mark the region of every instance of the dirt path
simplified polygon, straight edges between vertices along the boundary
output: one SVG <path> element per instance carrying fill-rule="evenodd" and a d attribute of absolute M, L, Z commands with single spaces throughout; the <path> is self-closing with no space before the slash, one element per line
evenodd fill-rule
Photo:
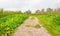
<path fill-rule="evenodd" d="M 32 25 L 39 24 L 39 22 L 37 18 L 35 17 L 32 21 L 31 18 L 33 17 L 30 17 L 19 27 L 18 28 L 14 34 L 14 36 L 50 36 L 50 34 L 48 34 L 47 30 L 42 26 L 40 25 L 41 27 L 37 29 L 37 28 L 30 27 L 28 28 L 25 26 L 29 24 L 30 25 Z"/>

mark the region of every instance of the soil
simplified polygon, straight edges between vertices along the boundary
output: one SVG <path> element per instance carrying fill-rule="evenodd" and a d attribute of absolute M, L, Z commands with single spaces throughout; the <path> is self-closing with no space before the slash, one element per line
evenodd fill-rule
<path fill-rule="evenodd" d="M 16 31 L 15 30 L 14 36 L 51 36 L 48 32 L 40 23 L 36 17 L 35 16 L 33 20 L 32 17 L 29 17 L 28 19 L 24 21 L 24 22 L 21 26 L 20 25 Z M 29 25 L 27 24 L 34 26 L 32 25 L 39 24 L 40 24 L 40 28 L 36 29 L 38 28 L 30 27 L 26 27 L 26 25 Z"/>

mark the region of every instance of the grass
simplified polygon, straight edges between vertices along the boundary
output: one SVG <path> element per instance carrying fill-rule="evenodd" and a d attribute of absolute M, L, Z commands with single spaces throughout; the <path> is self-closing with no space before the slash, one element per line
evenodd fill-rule
<path fill-rule="evenodd" d="M 31 27 L 31 25 L 27 24 L 29 25 L 26 25 L 27 28 Z"/>
<path fill-rule="evenodd" d="M 32 27 L 33 28 L 40 28 L 40 25 L 39 24 L 33 25 L 27 24 L 26 27 L 28 28 Z"/>
<path fill-rule="evenodd" d="M 60 36 L 60 25 L 58 25 L 58 22 L 52 22 L 56 19 L 53 19 L 56 18 L 58 16 L 60 16 L 60 15 L 52 14 L 53 15 L 49 14 L 51 15 L 48 14 L 46 15 L 38 15 L 37 17 L 42 24 L 48 31 L 52 36 Z M 56 21 L 57 21 L 58 20 L 56 20 Z"/>
<path fill-rule="evenodd" d="M 40 25 L 38 24 L 37 23 L 34 27 L 38 29 L 39 27 L 40 29 Z"/>
<path fill-rule="evenodd" d="M 33 21 L 35 18 L 33 15 L 31 19 Z"/>

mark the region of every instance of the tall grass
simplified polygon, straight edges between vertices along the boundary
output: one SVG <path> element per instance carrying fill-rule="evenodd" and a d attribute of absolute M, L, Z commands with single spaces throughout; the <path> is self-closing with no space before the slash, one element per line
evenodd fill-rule
<path fill-rule="evenodd" d="M 37 17 L 39 20 L 41 24 L 42 22 L 42 24 L 48 31 L 52 36 L 60 36 L 60 15 L 52 14 L 48 14 L 44 15 L 38 15 Z"/>

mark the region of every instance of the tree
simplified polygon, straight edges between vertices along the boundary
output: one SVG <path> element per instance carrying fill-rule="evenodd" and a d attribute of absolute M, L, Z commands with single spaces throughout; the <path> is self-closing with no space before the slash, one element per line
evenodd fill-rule
<path fill-rule="evenodd" d="M 3 8 L 2 9 L 1 7 L 0 12 L 3 13 Z"/>
<path fill-rule="evenodd" d="M 56 13 L 60 14 L 60 8 L 57 8 Z"/>
<path fill-rule="evenodd" d="M 51 14 L 52 12 L 53 14 L 53 9 L 49 8 L 47 8 L 47 12 Z"/>
<path fill-rule="evenodd" d="M 43 10 L 42 8 L 41 12 L 45 12 L 44 8 Z"/>
<path fill-rule="evenodd" d="M 15 13 L 19 13 L 18 14 L 22 13 L 22 11 L 15 11 Z"/>
<path fill-rule="evenodd" d="M 27 14 L 31 14 L 31 11 L 29 10 L 28 9 L 27 11 L 23 13 Z"/>
<path fill-rule="evenodd" d="M 36 10 L 35 14 L 40 14 L 41 11 L 40 10 Z"/>
<path fill-rule="evenodd" d="M 50 12 L 54 10 L 50 8 L 47 8 L 47 12 Z"/>

